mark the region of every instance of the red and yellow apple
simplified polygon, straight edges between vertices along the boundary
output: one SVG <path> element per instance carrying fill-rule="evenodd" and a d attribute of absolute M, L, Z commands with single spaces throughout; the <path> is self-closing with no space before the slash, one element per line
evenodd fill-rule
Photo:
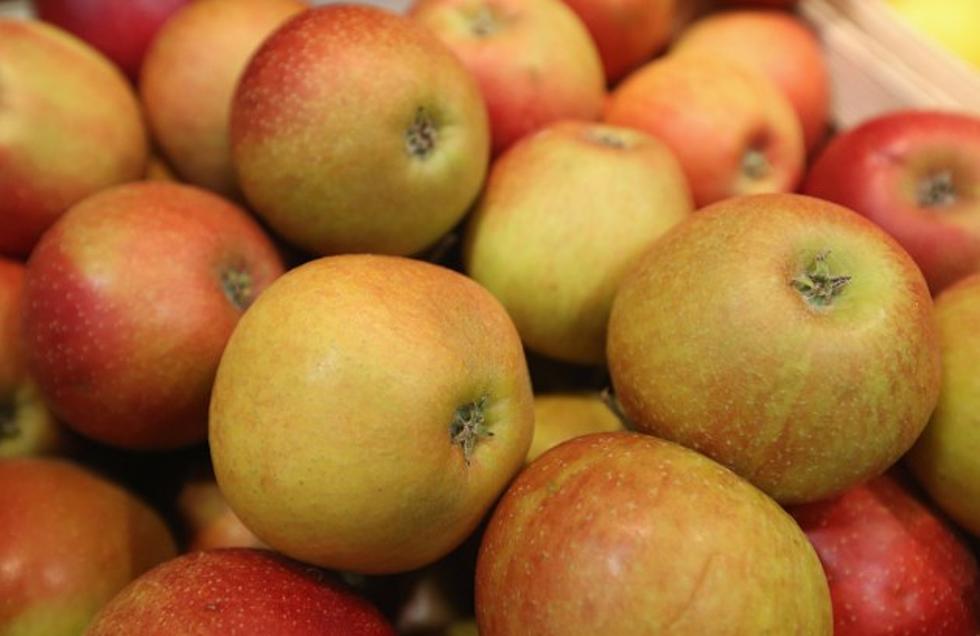
<path fill-rule="evenodd" d="M 574 393 L 536 395 L 534 399 L 534 433 L 526 461 L 530 463 L 552 448 L 570 439 L 591 433 L 610 432 L 624 430 L 623 423 L 599 394 Z"/>
<path fill-rule="evenodd" d="M 609 323 L 608 356 L 613 387 L 627 417 L 637 429 L 692 447 L 727 466 L 782 503 L 802 503 L 829 497 L 883 472 L 910 448 L 925 426 L 940 393 L 940 352 L 928 288 L 914 262 L 892 238 L 861 216 L 832 203 L 791 193 L 735 197 L 701 210 L 661 239 L 627 276 L 616 295 Z"/>

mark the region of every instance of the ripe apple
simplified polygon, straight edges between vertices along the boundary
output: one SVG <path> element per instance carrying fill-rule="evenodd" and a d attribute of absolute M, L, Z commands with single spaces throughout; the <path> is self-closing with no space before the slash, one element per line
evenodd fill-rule
<path fill-rule="evenodd" d="M 705 208 L 662 238 L 627 276 L 617 294 L 610 317 L 608 351 L 611 379 L 625 414 L 638 429 L 695 449 L 731 468 L 781 503 L 801 503 L 829 497 L 884 471 L 910 447 L 925 426 L 938 397 L 941 371 L 939 346 L 928 288 L 914 263 L 895 241 L 863 217 L 832 203 L 791 193 L 736 197 Z"/>
<path fill-rule="evenodd" d="M 122 590 L 96 617 L 85 636 L 117 636 L 121 634 L 194 634 L 198 636 L 224 636 L 232 633 L 285 636 L 394 636 L 394 631 L 376 608 L 330 578 L 327 573 L 266 550 L 232 548 L 187 554 L 156 567 Z"/>
<path fill-rule="evenodd" d="M 333 5 L 311 9 L 283 25 L 259 49 L 244 72 L 233 101 L 231 119 L 232 154 L 241 187 L 249 201 L 277 233 L 298 246 L 317 254 L 344 252 L 416 253 L 435 242 L 458 222 L 481 189 L 488 161 L 489 136 L 485 109 L 477 85 L 453 54 L 423 27 L 402 16 L 371 7 Z"/>
<path fill-rule="evenodd" d="M 218 483 L 233 510 L 257 536 L 275 550 L 315 565 L 363 573 L 386 573 L 413 569 L 437 560 L 462 542 L 473 530 L 524 461 L 533 433 L 533 397 L 519 336 L 503 306 L 475 282 L 451 270 L 417 260 L 391 256 L 349 255 L 318 259 L 292 270 L 272 285 L 246 313 L 228 343 L 216 377 L 210 411 L 210 448 Z"/>
<path fill-rule="evenodd" d="M 203 475 L 187 480 L 181 489 L 177 499 L 177 508 L 186 530 L 188 538 L 188 551 L 238 547 L 261 548 L 265 546 L 241 521 L 228 505 L 213 476 Z"/>
<path fill-rule="evenodd" d="M 228 130 L 231 102 L 238 80 L 249 59 L 265 38 L 286 20 L 308 7 L 302 0 L 197 0 L 177 12 L 160 31 L 146 55 L 140 77 L 140 96 L 148 122 L 156 140 L 179 174 L 188 182 L 227 195 L 234 195 L 237 189 L 231 155 Z"/>
<path fill-rule="evenodd" d="M 668 43 L 678 11 L 677 0 L 563 0 L 579 16 L 595 42 L 602 61 L 605 77 L 609 83 L 614 83 L 635 67 L 648 60 Z"/>
<path fill-rule="evenodd" d="M 875 118 L 835 137 L 816 159 L 807 177 L 804 189 L 806 193 L 844 205 L 866 216 L 896 238 L 919 265 L 933 293 L 937 293 L 953 282 L 980 269 L 980 117 L 971 114 L 933 111 L 896 111 Z"/>
<path fill-rule="evenodd" d="M 646 435 L 622 432 L 586 435 L 567 442 L 544 454 L 519 475 L 495 509 L 482 543 L 476 570 L 476 616 L 482 636 L 621 634 L 716 634 L 766 634 L 831 635 L 832 622 L 830 596 L 818 558 L 797 525 L 776 503 L 738 476 L 694 451 Z"/>
<path fill-rule="evenodd" d="M 925 0 L 886 0 L 902 19 L 980 71 L 980 43 L 975 36 L 974 26 L 980 23 L 980 4 L 974 0 L 944 0 L 938 3 Z"/>
<path fill-rule="evenodd" d="M 526 461 L 530 463 L 552 448 L 567 440 L 590 433 L 619 431 L 624 429 L 622 421 L 618 417 L 598 394 L 580 394 L 569 393 L 536 395 L 534 399 L 534 433 Z"/>
<path fill-rule="evenodd" d="M 493 154 L 498 155 L 519 139 L 553 122 L 564 119 L 594 120 L 599 118 L 606 94 L 602 63 L 596 46 L 582 22 L 561 0 L 419 0 L 410 7 L 409 16 L 433 31 L 460 59 L 478 81 L 489 113 Z"/>
<path fill-rule="evenodd" d="M 816 549 L 828 578 L 833 605 L 835 636 L 869 636 L 903 634 L 974 636 L 980 632 L 980 586 L 976 561 L 970 549 L 944 521 L 914 497 L 902 483 L 898 475 L 887 474 L 848 490 L 837 498 L 795 507 L 788 510 L 801 526 Z"/>
<path fill-rule="evenodd" d="M 945 290 L 936 298 L 935 317 L 941 343 L 943 375 L 939 402 L 927 427 L 907 456 L 908 462 L 915 475 L 941 509 L 975 536 L 980 537 L 980 449 L 980 332 L 976 329 L 980 318 L 980 274 L 974 274 Z"/>
<path fill-rule="evenodd" d="M 44 230 L 72 205 L 92 193 L 112 185 L 142 178 L 149 150 L 137 100 L 121 74 L 100 53 L 68 34 L 41 22 L 0 18 L 0 89 L 2 104 L 0 119 L 0 254 L 26 258 Z"/>
<path fill-rule="evenodd" d="M 521 141 L 494 163 L 486 188 L 466 230 L 463 259 L 467 274 L 489 289 L 506 307 L 527 347 L 560 360 L 597 365 L 605 360 L 606 322 L 617 286 L 632 263 L 668 229 L 685 218 L 694 209 L 684 174 L 672 152 L 661 142 L 638 131 L 582 122 L 559 122 Z"/>
<path fill-rule="evenodd" d="M 206 191 L 167 182 L 141 182 L 110 188 L 77 204 L 44 235 L 28 262 L 25 289 L 24 333 L 28 366 L 55 415 L 82 434 L 105 443 L 132 449 L 164 449 L 204 440 L 210 389 L 223 347 L 243 310 L 283 269 L 273 243 L 243 210 Z"/>
<path fill-rule="evenodd" d="M 743 10 L 711 14 L 685 29 L 671 49 L 671 53 L 697 52 L 711 54 L 742 63 L 763 73 L 777 85 L 792 105 L 801 123 L 806 149 L 811 151 L 823 139 L 827 128 L 830 97 L 829 75 L 820 42 L 808 26 L 798 17 L 785 11 L 767 10 Z"/>
<path fill-rule="evenodd" d="M 62 28 L 87 42 L 114 62 L 133 80 L 137 79 L 145 52 L 157 32 L 170 16 L 191 0 L 33 0 L 39 17 Z"/>
<path fill-rule="evenodd" d="M 103 605 L 131 580 L 157 564 L 175 556 L 176 549 L 169 531 L 155 511 L 118 486 L 79 466 L 61 460 L 24 458 L 0 460 L 0 633 L 7 635 L 42 635 L 79 634 Z"/>
<path fill-rule="evenodd" d="M 687 176 L 697 208 L 734 195 L 794 190 L 802 173 L 804 158 L 804 146 L 801 126 L 790 103 L 771 80 L 758 71 L 731 60 L 707 54 L 670 55 L 645 65 L 626 78 L 611 95 L 606 105 L 605 120 L 612 124 L 640 129 L 664 141 L 677 156 Z"/>

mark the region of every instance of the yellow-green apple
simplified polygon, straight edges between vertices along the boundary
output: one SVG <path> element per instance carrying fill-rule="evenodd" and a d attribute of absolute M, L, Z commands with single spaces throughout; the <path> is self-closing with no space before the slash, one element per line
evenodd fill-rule
<path fill-rule="evenodd" d="M 518 475 L 494 511 L 481 545 L 476 571 L 476 615 L 481 636 L 628 634 L 726 634 L 752 636 L 759 634 L 831 635 L 831 606 L 827 583 L 815 552 L 797 525 L 775 502 L 737 475 L 694 451 L 643 434 L 622 432 L 593 434 L 573 439 L 547 452 Z"/>
<path fill-rule="evenodd" d="M 829 497 L 884 471 L 909 449 L 925 426 L 938 398 L 941 373 L 939 339 L 932 321 L 932 303 L 926 284 L 913 261 L 892 238 L 861 216 L 835 204 L 791 193 L 735 197 L 705 208 L 662 238 L 627 276 L 616 295 L 610 318 L 608 350 L 611 379 L 625 414 L 637 429 L 689 446 L 726 465 L 782 503 L 802 503 Z"/>
<path fill-rule="evenodd" d="M 622 422 L 599 394 L 573 393 L 536 395 L 534 399 L 534 433 L 531 445 L 527 455 L 527 462 L 530 463 L 552 448 L 567 440 L 591 433 L 620 431 L 624 429 Z"/>
<path fill-rule="evenodd" d="M 169 531 L 158 514 L 127 491 L 80 466 L 59 460 L 23 458 L 0 460 L 0 633 L 9 636 L 80 634 L 97 611 L 132 579 L 177 553 Z"/>
<path fill-rule="evenodd" d="M 26 257 L 42 234 L 66 209 L 88 195 L 111 185 L 142 178 L 149 148 L 136 97 L 119 71 L 97 51 L 68 34 L 41 22 L 0 18 L 0 91 L 3 102 L 0 121 L 0 254 Z"/>
<path fill-rule="evenodd" d="M 225 636 L 229 634 L 292 636 L 394 636 L 395 632 L 376 608 L 332 579 L 328 573 L 288 559 L 271 551 L 242 548 L 230 548 L 186 554 L 162 564 L 135 580 L 110 601 L 92 622 L 85 636 L 193 634 L 197 636 Z"/>
<path fill-rule="evenodd" d="M 669 41 L 674 23 L 678 13 L 677 0 L 563 0 L 578 15 L 594 40 L 601 58 L 606 79 L 610 83 L 614 83 L 635 67 L 648 60 Z"/>
<path fill-rule="evenodd" d="M 915 28 L 930 37 L 980 71 L 980 43 L 975 34 L 975 25 L 980 24 L 980 4 L 974 0 L 943 0 L 943 2 L 932 2 L 928 0 L 887 0 L 888 4 L 907 22 Z"/>
<path fill-rule="evenodd" d="M 25 268 L 21 263 L 0 258 L 0 459 L 13 456 L 45 454 L 61 448 L 63 439 L 60 427 L 38 393 L 36 386 L 27 373 L 22 343 L 21 315 L 22 311 Z"/>
<path fill-rule="evenodd" d="M 231 118 L 232 155 L 240 186 L 249 201 L 277 234 L 311 253 L 370 252 L 405 255 L 416 253 L 437 241 L 461 219 L 481 188 L 489 159 L 489 135 L 486 111 L 476 83 L 452 52 L 424 27 L 404 17 L 372 7 L 334 5 L 314 8 L 287 22 L 264 42 L 245 70 L 233 99 Z"/>
<path fill-rule="evenodd" d="M 133 80 L 137 79 L 146 50 L 158 31 L 170 16 L 191 0 L 33 0 L 37 15 L 42 19 L 52 23 L 82 39 L 113 61 Z"/>
<path fill-rule="evenodd" d="M 520 141 L 494 163 L 484 193 L 465 231 L 463 259 L 467 273 L 497 296 L 512 317 L 525 344 L 535 351 L 569 362 L 597 365 L 605 360 L 606 323 L 617 285 L 635 260 L 668 229 L 688 216 L 694 207 L 684 174 L 670 149 L 660 141 L 638 131 L 592 123 L 566 121 L 554 124 Z"/>
<path fill-rule="evenodd" d="M 228 505 L 212 475 L 202 475 L 187 480 L 179 492 L 177 500 L 177 509 L 186 532 L 188 551 L 238 547 L 260 548 L 265 546 L 241 521 Z"/>
<path fill-rule="evenodd" d="M 596 46 L 582 22 L 562 0 L 419 0 L 410 7 L 409 16 L 433 31 L 460 59 L 478 81 L 489 113 L 493 154 L 498 155 L 523 136 L 561 119 L 595 120 L 599 118 L 605 97 L 605 82 L 601 61 Z"/>
<path fill-rule="evenodd" d="M 888 473 L 851 489 L 833 499 L 793 507 L 788 510 L 806 533 L 820 558 L 828 578 L 833 606 L 835 636 L 881 636 L 899 634 L 913 635 L 974 636 L 980 632 L 980 584 L 976 560 L 970 548 L 946 522 L 915 497 L 897 473 Z"/>
<path fill-rule="evenodd" d="M 872 119 L 835 137 L 816 159 L 807 176 L 804 191 L 808 194 L 844 205 L 866 216 L 898 240 L 918 264 L 934 294 L 960 278 L 980 270 L 980 117 L 969 113 L 912 110 L 891 112 Z"/>
<path fill-rule="evenodd" d="M 235 194 L 237 188 L 232 164 L 228 130 L 231 102 L 238 80 L 250 57 L 270 34 L 291 16 L 308 7 L 302 0 L 197 0 L 177 12 L 161 29 L 148 51 L 141 70 L 139 92 L 149 126 L 155 139 L 181 177 L 188 182 L 227 195 Z"/>
<path fill-rule="evenodd" d="M 407 571 L 437 560 L 459 545 L 472 531 L 523 463 L 533 434 L 533 399 L 519 334 L 498 300 L 472 280 L 441 266 L 396 256 L 345 255 L 318 259 L 292 270 L 269 287 L 239 322 L 222 357 L 212 395 L 209 430 L 210 448 L 218 484 L 231 506 L 248 528 L 273 549 L 315 565 L 362 573 Z"/>
<path fill-rule="evenodd" d="M 801 177 L 804 163 L 804 145 L 801 126 L 791 104 L 774 83 L 760 71 L 749 68 L 733 60 L 706 54 L 670 55 L 647 64 L 625 78 L 606 103 L 605 120 L 611 124 L 637 128 L 663 140 L 677 156 L 687 176 L 696 205 L 700 207 L 734 195 L 755 193 L 792 191 Z"/>
<path fill-rule="evenodd" d="M 105 443 L 132 449 L 172 448 L 204 440 L 210 389 L 225 344 L 243 310 L 283 270 L 279 255 L 258 224 L 245 211 L 204 190 L 166 182 L 140 182 L 110 188 L 77 204 L 46 233 L 31 256 L 27 268 L 23 320 L 28 367 L 55 414 L 78 433 Z"/>
<path fill-rule="evenodd" d="M 742 10 L 711 14 L 685 29 L 671 49 L 671 53 L 696 52 L 711 54 L 744 64 L 763 73 L 776 84 L 788 99 L 799 118 L 807 151 L 813 149 L 824 137 L 827 129 L 830 94 L 829 75 L 820 42 L 807 24 L 795 15 L 783 11 L 769 10 Z"/>
<path fill-rule="evenodd" d="M 935 318 L 942 348 L 942 383 L 938 404 L 927 427 L 907 456 L 907 460 L 915 475 L 941 509 L 975 536 L 980 537 L 980 419 L 980 331 L 976 328 L 980 319 L 980 274 L 974 274 L 948 288 L 937 297 L 935 305 Z"/>

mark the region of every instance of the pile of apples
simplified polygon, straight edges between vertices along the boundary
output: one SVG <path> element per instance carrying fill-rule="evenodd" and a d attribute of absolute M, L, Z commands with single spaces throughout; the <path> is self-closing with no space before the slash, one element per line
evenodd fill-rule
<path fill-rule="evenodd" d="M 417 0 L 404 14 L 366 5 L 307 6 L 300 0 L 35 0 L 38 19 L 0 21 L 0 636 L 411 634 L 555 635 L 712 634 L 979 634 L 980 590 L 975 550 L 980 532 L 980 113 L 888 112 L 851 130 L 831 129 L 830 88 L 820 40 L 785 2 L 703 3 L 681 0 Z"/>

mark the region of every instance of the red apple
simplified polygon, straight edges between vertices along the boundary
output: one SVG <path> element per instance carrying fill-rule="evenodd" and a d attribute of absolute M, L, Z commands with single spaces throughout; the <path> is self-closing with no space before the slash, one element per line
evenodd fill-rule
<path fill-rule="evenodd" d="M 823 138 L 827 129 L 830 100 L 830 81 L 820 42 L 807 24 L 793 14 L 780 11 L 744 10 L 712 14 L 698 21 L 686 29 L 671 49 L 671 53 L 702 52 L 742 63 L 763 73 L 778 86 L 791 103 L 800 121 L 807 150 L 813 149 Z"/>
<path fill-rule="evenodd" d="M 941 370 L 939 345 L 928 289 L 913 261 L 894 240 L 861 216 L 832 203 L 791 193 L 734 197 L 705 208 L 664 236 L 627 276 L 617 292 L 609 322 L 608 355 L 613 386 L 629 420 L 640 430 L 689 446 L 726 465 L 782 503 L 802 503 L 832 496 L 884 471 L 909 449 L 925 426 L 939 396 Z"/>
<path fill-rule="evenodd" d="M 711 55 L 691 53 L 687 55 L 671 55 L 643 66 L 625 79 L 612 94 L 606 106 L 605 120 L 612 124 L 640 129 L 664 141 L 678 158 L 686 174 L 698 208 L 733 195 L 794 190 L 802 173 L 804 158 L 804 145 L 800 124 L 789 101 L 769 78 L 732 60 Z"/>
<path fill-rule="evenodd" d="M 45 234 L 28 263 L 25 293 L 24 330 L 29 368 L 54 412 L 76 431 L 102 442 L 129 448 L 155 449 L 177 447 L 205 439 L 209 394 L 221 352 L 242 311 L 283 270 L 273 243 L 243 210 L 204 190 L 163 182 L 141 182 L 108 189 L 77 204 Z"/>
<path fill-rule="evenodd" d="M 121 74 L 98 52 L 69 34 L 41 22 L 0 18 L 0 88 L 2 103 L 0 113 L 0 253 L 26 258 L 41 235 L 66 209 L 88 195 L 111 185 L 142 178 L 149 151 L 137 99 Z"/>
<path fill-rule="evenodd" d="M 242 190 L 253 207 L 283 238 L 312 253 L 362 252 L 411 255 L 433 244 L 459 221 L 480 190 L 487 169 L 489 136 L 485 109 L 476 84 L 453 54 L 422 26 L 402 16 L 371 7 L 333 5 L 310 10 L 283 25 L 259 49 L 244 72 L 233 101 L 231 120 L 232 156 Z"/>
<path fill-rule="evenodd" d="M 419 0 L 410 8 L 410 16 L 436 33 L 443 42 L 455 52 L 478 81 L 490 116 L 493 152 L 496 156 L 523 136 L 561 119 L 595 120 L 600 116 L 605 96 L 605 81 L 600 58 L 596 46 L 582 22 L 561 0 Z"/>
<path fill-rule="evenodd" d="M 917 635 L 972 636 L 980 633 L 980 584 L 976 560 L 970 549 L 948 524 L 913 496 L 895 475 L 885 475 L 849 490 L 837 498 L 789 509 L 816 549 L 828 577 L 833 605 L 835 636 Z"/>
<path fill-rule="evenodd" d="M 85 469 L 66 462 L 44 459 L 10 459 L 0 461 L 0 633 L 14 635 L 80 634 L 99 609 L 131 580 L 157 564 L 175 556 L 175 546 L 169 531 L 156 513 L 129 493 Z"/>
<path fill-rule="evenodd" d="M 769 498 L 738 476 L 694 451 L 645 435 L 624 432 L 591 434 L 568 441 L 541 456 L 520 473 L 498 505 L 484 535 L 476 570 L 476 615 L 481 636 L 601 634 L 770 634 L 831 635 L 832 618 L 827 583 L 815 553 L 794 521 Z"/>
<path fill-rule="evenodd" d="M 121 634 L 140 634 L 146 636 L 167 636 L 173 634 L 193 634 L 197 636 L 225 636 L 229 634 L 292 636 L 394 636 L 394 631 L 378 611 L 366 601 L 330 579 L 327 573 L 291 560 L 269 551 L 240 548 L 190 553 L 165 563 L 145 574 L 122 591 L 102 610 L 88 630 L 85 636 L 117 636 Z"/>
<path fill-rule="evenodd" d="M 817 158 L 806 180 L 804 191 L 809 194 L 845 205 L 866 216 L 896 238 L 919 265 L 934 294 L 957 280 L 980 270 L 980 117 L 966 113 L 923 111 L 899 111 L 879 116 L 837 136 Z"/>
<path fill-rule="evenodd" d="M 171 15 L 191 0 L 33 0 L 40 18 L 57 25 L 89 43 L 113 61 L 133 80 L 138 77 L 144 54 L 158 30 Z"/>
<path fill-rule="evenodd" d="M 148 122 L 156 140 L 180 175 L 188 182 L 227 195 L 233 195 L 237 189 L 230 151 L 228 130 L 232 96 L 240 76 L 251 56 L 266 37 L 287 19 L 308 6 L 301 0 L 197 0 L 176 13 L 161 30 L 147 53 L 140 76 L 140 96 Z"/>

